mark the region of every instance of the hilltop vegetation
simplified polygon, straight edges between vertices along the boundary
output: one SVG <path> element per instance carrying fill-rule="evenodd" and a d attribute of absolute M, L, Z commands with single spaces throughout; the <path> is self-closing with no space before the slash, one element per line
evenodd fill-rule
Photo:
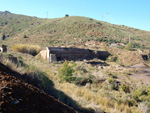
<path fill-rule="evenodd" d="M 83 43 L 83 42 L 92 40 L 97 41 L 104 41 L 108 43 L 108 44 L 113 43 L 122 43 L 127 44 L 128 42 L 129 37 L 130 37 L 133 44 L 133 47 L 142 48 L 148 48 L 148 44 L 150 43 L 150 32 L 132 28 L 122 25 L 116 25 L 105 22 L 100 21 L 85 17 L 75 16 L 64 17 L 60 18 L 50 19 L 43 19 L 39 18 L 13 14 L 9 12 L 0 12 L 0 35 L 1 37 L 5 36 L 5 38 L 2 42 L 1 40 L 0 43 L 3 43 L 11 45 L 18 43 L 39 44 L 37 45 L 45 46 L 49 45 L 50 46 L 61 46 L 79 44 Z"/>

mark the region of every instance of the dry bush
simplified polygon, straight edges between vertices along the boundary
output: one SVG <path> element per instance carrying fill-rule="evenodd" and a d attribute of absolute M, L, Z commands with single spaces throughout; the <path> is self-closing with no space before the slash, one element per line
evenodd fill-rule
<path fill-rule="evenodd" d="M 78 98 L 81 99 L 81 98 L 83 99 L 82 102 L 80 102 L 81 105 L 84 99 L 85 104 L 87 102 L 88 104 L 92 106 L 91 102 L 92 104 L 93 102 L 93 108 L 95 104 L 96 107 L 97 106 L 98 106 L 103 110 L 107 112 L 115 111 L 115 112 L 132 113 L 141 113 L 138 108 L 136 108 L 132 109 L 129 105 L 124 103 L 120 103 L 116 101 L 112 100 L 109 98 L 103 96 L 99 93 L 100 92 L 96 93 L 86 88 L 82 87 L 78 87 L 72 84 L 67 83 L 63 83 L 63 84 L 57 86 L 58 89 L 60 89 L 70 96 L 73 95 L 74 99 L 79 102 L 78 99 Z M 73 88 L 74 90 L 71 89 Z M 84 106 L 83 104 L 82 106 Z M 86 105 L 85 107 L 87 107 Z"/>
<path fill-rule="evenodd" d="M 36 45 L 32 45 L 20 44 L 16 44 L 18 45 L 14 45 L 12 48 L 14 51 L 24 53 L 30 54 L 34 56 L 38 54 L 40 52 L 41 48 L 40 46 Z"/>
<path fill-rule="evenodd" d="M 117 57 L 117 62 L 121 64 L 121 65 L 128 66 L 132 66 L 139 63 L 143 62 L 142 56 L 137 52 L 135 51 L 129 51 L 116 48 L 107 48 L 108 51 L 113 55 Z"/>
<path fill-rule="evenodd" d="M 138 104 L 138 108 L 143 112 L 141 113 L 149 113 L 150 111 L 150 107 L 148 106 L 146 101 L 144 102 L 142 102 Z"/>

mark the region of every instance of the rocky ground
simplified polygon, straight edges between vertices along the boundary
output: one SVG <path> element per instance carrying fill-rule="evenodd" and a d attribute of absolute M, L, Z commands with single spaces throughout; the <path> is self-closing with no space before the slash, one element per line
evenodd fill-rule
<path fill-rule="evenodd" d="M 140 80 L 144 83 L 149 85 L 150 83 L 150 67 L 144 64 L 145 63 L 139 63 L 141 64 L 137 64 L 133 66 L 131 66 L 131 68 L 135 68 L 139 70 L 131 76 L 131 79 L 138 80 L 139 81 Z"/>
<path fill-rule="evenodd" d="M 74 109 L 69 107 L 61 102 L 55 99 L 51 96 L 47 94 L 35 87 L 34 87 L 15 77 L 15 74 L 13 77 L 13 74 L 7 74 L 10 72 L 14 72 L 0 63 L 0 113 L 2 112 L 3 113 L 78 113 Z"/>

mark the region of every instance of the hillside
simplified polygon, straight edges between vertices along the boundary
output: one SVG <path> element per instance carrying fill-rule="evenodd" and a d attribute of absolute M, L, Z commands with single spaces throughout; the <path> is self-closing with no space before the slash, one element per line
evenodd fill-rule
<path fill-rule="evenodd" d="M 13 71 L 6 67 L 2 64 L 0 62 L 0 112 L 10 113 L 27 113 L 31 112 L 38 113 L 44 112 L 45 113 L 78 113 L 73 108 L 69 107 L 61 102 L 55 99 L 53 98 L 55 97 L 50 96 L 42 91 L 33 86 L 26 83 L 21 80 L 20 80 L 13 75 Z M 11 73 L 11 75 L 9 74 L 7 73 Z"/>
<path fill-rule="evenodd" d="M 9 12 L 0 12 L 0 37 L 2 37 L 4 33 L 5 37 L 5 40 L 1 40 L 0 43 L 6 44 L 10 46 L 15 45 L 13 44 L 20 43 L 37 44 L 43 46 L 63 46 L 68 45 L 81 44 L 87 41 L 92 40 L 99 41 L 103 40 L 108 42 L 111 43 L 115 42 L 127 44 L 130 35 L 131 40 L 137 47 L 148 48 L 147 44 L 150 44 L 150 33 L 149 31 L 145 31 L 133 28 L 122 25 L 116 25 L 105 22 L 100 21 L 85 17 L 75 16 L 66 17 L 51 19 L 43 19 L 39 18 L 13 14 Z"/>
<path fill-rule="evenodd" d="M 3 12 L 0 12 L 0 48 L 3 43 L 8 46 L 7 52 L 0 52 L 0 112 L 41 112 L 72 113 L 78 111 L 82 113 L 146 113 L 150 113 L 150 62 L 149 58 L 150 32 L 137 29 L 121 25 L 116 25 L 100 21 L 85 17 L 73 16 L 51 19 L 45 19 L 14 14 L 7 11 Z M 41 58 L 40 51 L 45 49 L 45 46 L 59 46 L 67 48 L 67 52 L 65 51 L 53 53 L 51 48 L 50 54 L 54 54 L 59 61 L 50 63 L 50 62 Z M 102 60 L 96 55 L 99 54 L 102 56 L 102 51 L 105 51 L 111 54 Z M 79 56 L 88 56 L 83 59 L 74 60 L 79 57 L 75 53 L 77 47 L 80 51 Z M 61 57 L 55 53 L 66 56 L 70 55 L 72 61 L 67 61 L 66 57 L 62 57 L 64 59 L 60 61 Z M 81 49 L 92 51 L 93 54 L 82 54 Z M 67 55 L 68 49 L 72 50 Z M 129 43 L 129 39 L 131 39 L 131 43 Z"/>
<path fill-rule="evenodd" d="M 64 68 L 64 62 L 50 63 L 46 62 L 35 58 L 34 56 L 26 54 L 14 52 L 11 52 L 0 54 L 0 62 L 14 70 L 22 75 L 13 74 L 30 84 L 30 83 L 46 92 L 48 94 L 53 96 L 60 101 L 77 110 L 83 113 L 101 113 L 106 112 L 113 113 L 111 112 L 120 113 L 122 112 L 127 113 L 139 113 L 144 110 L 149 111 L 149 102 L 150 97 L 149 88 L 149 67 L 142 63 L 135 65 L 131 67 L 130 66 L 126 67 L 117 62 L 121 60 L 121 63 L 127 63 L 123 60 L 125 60 L 130 63 L 137 62 L 140 60 L 134 60 L 137 53 L 130 51 L 129 53 L 127 50 L 127 54 L 121 59 L 114 59 L 116 56 L 111 56 L 108 61 L 104 61 L 96 59 L 85 61 L 78 61 L 74 62 L 72 61 L 68 61 L 67 66 L 73 66 L 73 71 L 70 79 L 64 79 L 59 75 L 60 71 Z M 118 56 L 124 55 L 124 51 L 116 50 L 115 49 L 111 52 L 116 52 L 117 57 Z M 9 75 L 13 73 L 7 68 L 7 69 Z M 146 66 L 146 69 L 143 70 L 143 66 Z M 18 92 L 20 91 L 22 94 L 22 90 L 19 89 Z M 130 54 L 131 58 L 127 55 Z M 6 70 L 0 67 L 0 69 Z M 13 94 L 18 96 L 18 94 Z M 16 60 L 12 59 L 16 58 Z M 38 97 L 32 98 L 34 99 Z"/>

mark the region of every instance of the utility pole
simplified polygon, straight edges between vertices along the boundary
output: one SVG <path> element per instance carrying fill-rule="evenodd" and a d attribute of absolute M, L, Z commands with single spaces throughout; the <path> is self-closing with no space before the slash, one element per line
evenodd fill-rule
<path fill-rule="evenodd" d="M 103 22 L 104 15 L 102 13 L 102 20 Z"/>
<path fill-rule="evenodd" d="M 109 13 L 106 13 L 106 21 L 108 21 L 108 17 Z"/>
<path fill-rule="evenodd" d="M 47 16 L 48 19 L 48 12 L 46 12 Z"/>
<path fill-rule="evenodd" d="M 129 45 L 131 42 L 131 38 L 129 33 Z"/>

